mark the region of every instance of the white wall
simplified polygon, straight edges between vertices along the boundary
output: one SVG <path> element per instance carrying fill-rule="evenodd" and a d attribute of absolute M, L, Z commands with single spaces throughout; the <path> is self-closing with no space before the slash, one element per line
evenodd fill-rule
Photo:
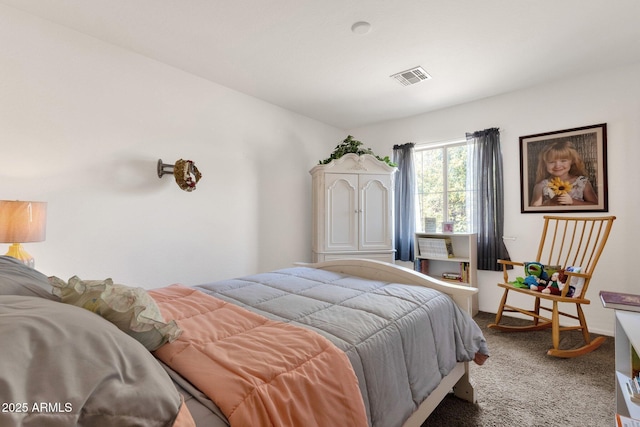
<path fill-rule="evenodd" d="M 310 169 L 345 137 L 345 132 L 244 95 L 157 62 L 9 8 L 0 5 L 0 141 L 2 165 L 0 172 L 0 199 L 48 201 L 47 241 L 24 246 L 35 257 L 38 270 L 66 279 L 75 274 L 87 279 L 111 277 L 117 282 L 150 288 L 175 283 L 193 284 L 289 266 L 296 261 L 310 261 L 311 231 Z M 180 190 L 171 176 L 158 179 L 155 164 L 159 158 L 170 164 L 180 158 L 193 159 L 204 177 L 191 194 Z"/>
<path fill-rule="evenodd" d="M 640 170 L 638 163 L 640 156 L 640 64 L 553 83 L 405 119 L 382 123 L 348 131 L 380 155 L 390 154 L 392 145 L 408 142 L 422 143 L 448 140 L 463 137 L 465 133 L 494 127 L 500 128 L 504 167 L 505 195 L 505 214 L 504 235 L 517 238 L 505 242 L 513 260 L 527 261 L 535 255 L 542 221 L 541 214 L 520 214 L 519 136 L 603 123 L 607 122 L 609 213 L 618 217 L 589 289 L 591 305 L 584 307 L 591 331 L 611 334 L 613 330 L 613 313 L 602 307 L 597 294 L 602 288 L 640 294 L 640 286 L 634 275 L 640 233 L 638 225 Z M 479 272 L 479 310 L 496 313 L 501 293 L 496 284 L 500 279 L 500 273 Z"/>

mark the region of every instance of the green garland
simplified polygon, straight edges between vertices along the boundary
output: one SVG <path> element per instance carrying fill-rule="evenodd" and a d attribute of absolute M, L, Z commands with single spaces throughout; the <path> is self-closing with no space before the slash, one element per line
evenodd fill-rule
<path fill-rule="evenodd" d="M 356 140 L 349 134 L 341 144 L 337 145 L 334 151 L 329 158 L 326 159 L 319 162 L 319 164 L 327 164 L 336 159 L 340 158 L 346 154 L 351 153 L 359 155 L 368 154 L 373 155 L 377 159 L 386 163 L 392 167 L 398 166 L 390 160 L 389 156 L 385 156 L 384 158 L 375 155 L 370 148 L 362 148 L 363 142 Z"/>

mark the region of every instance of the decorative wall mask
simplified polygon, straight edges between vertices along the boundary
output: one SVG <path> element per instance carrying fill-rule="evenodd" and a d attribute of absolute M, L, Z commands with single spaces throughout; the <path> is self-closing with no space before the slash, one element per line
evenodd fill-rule
<path fill-rule="evenodd" d="M 166 174 L 172 174 L 180 188 L 185 191 L 190 192 L 196 189 L 196 184 L 198 183 L 202 176 L 193 161 L 180 159 L 173 165 L 163 163 L 161 159 L 158 160 L 157 169 L 158 177 L 161 178 Z"/>

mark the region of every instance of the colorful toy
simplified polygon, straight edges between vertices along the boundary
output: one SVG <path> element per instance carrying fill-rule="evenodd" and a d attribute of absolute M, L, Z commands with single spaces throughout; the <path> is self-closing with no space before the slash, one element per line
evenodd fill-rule
<path fill-rule="evenodd" d="M 524 283 L 529 287 L 529 289 L 537 290 L 540 285 L 541 287 L 541 282 L 540 278 L 534 275 L 529 275 L 524 279 Z"/>
<path fill-rule="evenodd" d="M 530 290 L 538 291 L 542 291 L 547 285 L 549 277 L 544 268 L 544 265 L 538 262 L 529 262 L 524 265 L 525 272 L 528 276 L 524 279 L 524 283 L 528 286 Z"/>
<path fill-rule="evenodd" d="M 548 284 L 541 292 L 543 293 L 556 295 L 560 295 L 564 285 L 560 280 L 560 273 L 555 271 L 552 275 Z"/>
<path fill-rule="evenodd" d="M 525 279 L 522 277 L 518 276 L 515 281 L 511 282 L 510 282 L 514 287 L 519 288 L 523 288 L 528 289 L 529 287 L 529 285 L 525 284 L 524 281 Z"/>
<path fill-rule="evenodd" d="M 530 275 L 525 278 L 523 277 L 518 276 L 515 281 L 511 282 L 511 284 L 515 287 L 519 288 L 530 289 L 532 285 L 533 286 L 538 286 L 539 282 L 539 278 L 533 275 Z"/>
<path fill-rule="evenodd" d="M 538 262 L 528 262 L 524 264 L 524 269 L 527 276 L 525 277 L 516 277 L 516 280 L 510 283 L 515 287 L 528 289 L 536 291 L 542 291 L 549 286 L 549 284 L 553 282 L 553 277 L 556 277 L 555 281 L 557 282 L 554 288 L 561 290 L 564 283 L 562 283 L 562 279 L 556 270 L 559 266 L 552 266 L 546 267 L 542 264 Z M 550 290 L 545 293 L 556 293 L 556 290 Z M 553 271 L 552 278 L 548 275 Z"/>
<path fill-rule="evenodd" d="M 528 276 L 532 275 L 540 278 L 543 275 L 544 271 L 544 265 L 538 262 L 525 262 L 524 265 L 525 274 Z"/>

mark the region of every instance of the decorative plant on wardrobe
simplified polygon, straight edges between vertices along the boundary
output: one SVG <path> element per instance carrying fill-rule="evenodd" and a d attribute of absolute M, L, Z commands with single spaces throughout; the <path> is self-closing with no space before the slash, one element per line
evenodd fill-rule
<path fill-rule="evenodd" d="M 328 164 L 333 160 L 338 159 L 345 155 L 345 154 L 352 153 L 359 155 L 368 154 L 372 155 L 379 160 L 384 162 L 393 167 L 398 166 L 390 160 L 389 156 L 382 157 L 375 155 L 371 149 L 360 147 L 364 144 L 360 141 L 356 140 L 349 134 L 341 144 L 337 145 L 334 151 L 329 158 L 326 159 L 319 162 L 319 164 Z"/>

